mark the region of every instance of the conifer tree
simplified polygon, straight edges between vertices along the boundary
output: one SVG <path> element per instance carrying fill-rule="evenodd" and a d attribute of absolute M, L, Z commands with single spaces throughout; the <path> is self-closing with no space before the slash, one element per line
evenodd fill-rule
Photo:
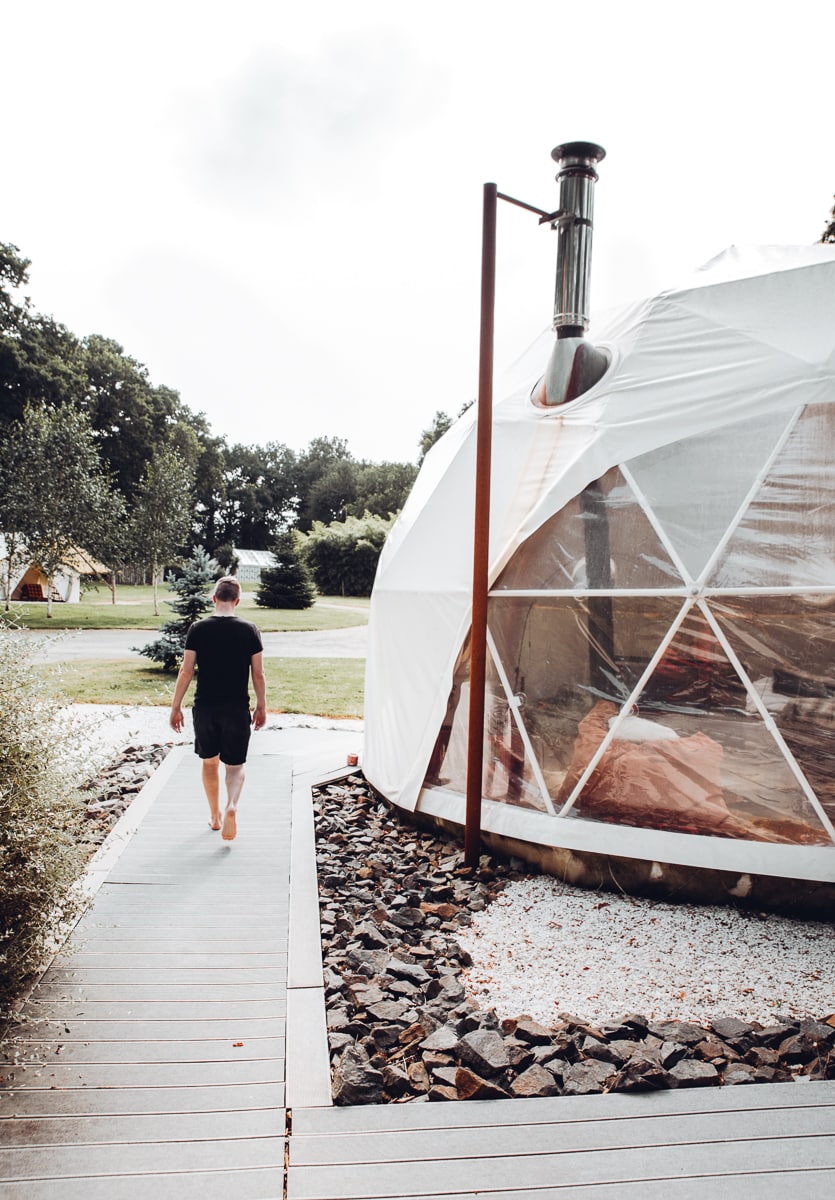
<path fill-rule="evenodd" d="M 301 558 L 292 531 L 287 530 L 278 535 L 272 547 L 272 553 L 276 561 L 276 566 L 262 571 L 256 602 L 260 607 L 283 609 L 305 609 L 311 607 L 316 595 L 311 573 Z"/>
<path fill-rule="evenodd" d="M 197 547 L 184 565 L 181 575 L 170 582 L 171 589 L 177 593 L 178 599 L 166 601 L 178 616 L 161 626 L 159 639 L 139 649 L 139 653 L 162 665 L 164 671 L 173 672 L 178 670 L 184 653 L 186 636 L 191 625 L 207 613 L 212 607 L 210 593 L 218 573 L 218 565 L 202 547 Z"/>

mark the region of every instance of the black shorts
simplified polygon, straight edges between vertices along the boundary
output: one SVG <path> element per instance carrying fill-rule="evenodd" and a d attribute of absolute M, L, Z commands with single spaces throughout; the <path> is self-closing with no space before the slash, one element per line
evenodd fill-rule
<path fill-rule="evenodd" d="M 247 705 L 206 704 L 193 706 L 192 712 L 195 752 L 202 760 L 219 756 L 223 764 L 235 766 L 246 762 L 251 730 L 251 714 Z"/>

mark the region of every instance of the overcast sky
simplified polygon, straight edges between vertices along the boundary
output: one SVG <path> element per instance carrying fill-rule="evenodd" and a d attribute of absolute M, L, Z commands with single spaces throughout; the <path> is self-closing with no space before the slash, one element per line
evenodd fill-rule
<path fill-rule="evenodd" d="M 244 0 L 147 0 L 143 4 L 85 0 L 0 0 L 4 85 L 0 240 L 15 243 L 32 262 L 30 292 L 36 309 L 51 313 L 77 333 L 111 336 L 232 442 L 281 441 L 298 450 L 319 434 L 344 437 L 356 458 L 414 460 L 420 435 L 438 408 L 453 413 L 476 394 L 482 186 L 485 181 L 543 208 L 557 207 L 551 147 L 565 140 L 595 140 L 607 149 L 596 191 L 592 311 L 661 289 L 733 243 L 812 243 L 819 238 L 835 193 L 831 45 L 823 4 L 799 0 L 780 11 L 735 0 L 694 4 L 514 0 L 508 3 Z M 496 365 L 499 372 L 551 321 L 556 235 L 516 208 L 500 206 Z"/>

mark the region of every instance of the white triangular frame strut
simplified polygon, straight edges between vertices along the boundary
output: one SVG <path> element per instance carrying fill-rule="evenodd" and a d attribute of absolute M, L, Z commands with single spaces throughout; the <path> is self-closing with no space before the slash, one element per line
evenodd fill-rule
<path fill-rule="evenodd" d="M 552 817 L 557 815 L 540 765 L 521 715 L 521 702 L 510 686 L 510 681 L 500 657 L 496 644 L 488 624 L 487 633 L 488 648 L 507 699 L 509 710 L 521 736 L 526 753 L 548 812 Z"/>

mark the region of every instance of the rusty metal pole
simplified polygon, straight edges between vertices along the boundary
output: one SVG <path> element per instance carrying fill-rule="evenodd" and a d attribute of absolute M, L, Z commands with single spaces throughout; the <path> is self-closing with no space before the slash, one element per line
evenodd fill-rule
<path fill-rule="evenodd" d="M 465 865 L 477 868 L 481 851 L 481 818 L 486 677 L 490 491 L 492 424 L 492 403 L 496 245 L 497 189 L 496 183 L 485 183 L 483 197 L 481 312 L 476 457 L 473 574 L 466 805 L 464 840 Z"/>

